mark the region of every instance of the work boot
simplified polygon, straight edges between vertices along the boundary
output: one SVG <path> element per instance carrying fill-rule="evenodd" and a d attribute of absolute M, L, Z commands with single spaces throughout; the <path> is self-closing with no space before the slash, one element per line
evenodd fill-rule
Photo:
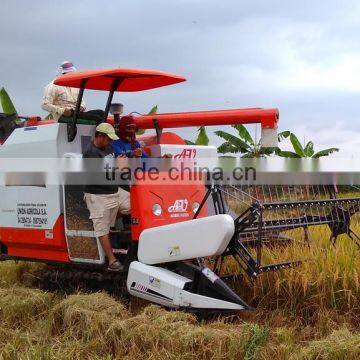
<path fill-rule="evenodd" d="M 116 272 L 120 272 L 124 270 L 124 265 L 123 265 L 117 260 L 115 261 L 108 266 L 107 270 L 110 271 Z"/>

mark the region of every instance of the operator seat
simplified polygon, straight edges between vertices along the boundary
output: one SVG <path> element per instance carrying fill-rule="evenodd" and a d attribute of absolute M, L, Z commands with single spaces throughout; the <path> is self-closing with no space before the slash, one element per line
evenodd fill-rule
<path fill-rule="evenodd" d="M 77 124 L 90 125 L 97 125 L 103 122 L 103 121 L 105 113 L 103 110 L 96 109 L 98 110 L 91 110 L 83 112 L 80 112 L 77 119 Z M 61 116 L 58 121 L 60 123 L 70 123 L 74 120 L 72 116 L 68 117 L 64 116 Z"/>

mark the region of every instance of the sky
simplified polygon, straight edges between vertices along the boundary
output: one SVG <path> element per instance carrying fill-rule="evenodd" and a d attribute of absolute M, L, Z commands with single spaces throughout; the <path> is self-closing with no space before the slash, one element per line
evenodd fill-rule
<path fill-rule="evenodd" d="M 40 106 L 45 85 L 55 77 L 58 66 L 64 60 L 71 60 L 79 70 L 113 67 L 129 67 L 162 70 L 184 75 L 188 81 L 172 86 L 143 92 L 117 94 L 114 100 L 124 103 L 126 113 L 134 111 L 145 113 L 154 105 L 158 105 L 160 112 L 172 112 L 253 107 L 277 107 L 280 112 L 279 130 L 292 130 L 302 142 L 311 140 L 315 142 L 315 151 L 327 147 L 339 147 L 341 151 L 337 156 L 360 156 L 360 1 L 298 1 L 187 0 L 91 0 L 63 1 L 35 0 L 0 0 L 1 17 L 0 26 L 0 87 L 4 86 L 12 97 L 19 113 L 23 115 L 45 115 Z M 105 107 L 105 94 L 91 91 L 84 95 L 89 108 Z M 196 128 L 175 130 L 190 141 L 196 138 Z M 222 141 L 212 133 L 219 128 L 210 127 L 208 131 L 212 144 L 219 145 Z M 283 143 L 283 148 L 289 148 L 289 144 Z"/>

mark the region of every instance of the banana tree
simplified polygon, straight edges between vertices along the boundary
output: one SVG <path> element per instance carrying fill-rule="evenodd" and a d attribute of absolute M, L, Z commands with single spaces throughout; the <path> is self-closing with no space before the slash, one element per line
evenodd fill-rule
<path fill-rule="evenodd" d="M 318 158 L 329 155 L 335 152 L 337 152 L 340 150 L 337 148 L 330 148 L 315 152 L 314 147 L 314 143 L 311 141 L 307 142 L 303 147 L 295 134 L 289 131 L 285 131 L 278 134 L 279 141 L 284 139 L 289 138 L 292 145 L 294 151 L 284 151 L 278 148 L 275 150 L 276 155 L 283 157 L 292 158 Z"/>
<path fill-rule="evenodd" d="M 206 132 L 206 128 L 204 126 L 200 126 L 198 130 L 198 134 L 196 139 L 195 142 L 193 142 L 189 140 L 185 140 L 186 144 L 189 145 L 201 145 L 208 146 L 209 142 L 209 140 L 208 136 Z"/>
<path fill-rule="evenodd" d="M 238 135 L 237 136 L 221 130 L 215 132 L 215 134 L 226 141 L 218 147 L 218 152 L 223 154 L 230 153 L 241 153 L 243 158 L 254 158 L 263 157 L 271 154 L 276 150 L 273 148 L 263 148 L 261 145 L 261 141 L 253 138 L 248 131 L 245 126 L 239 124 L 237 125 L 232 125 L 233 128 L 237 130 Z"/>

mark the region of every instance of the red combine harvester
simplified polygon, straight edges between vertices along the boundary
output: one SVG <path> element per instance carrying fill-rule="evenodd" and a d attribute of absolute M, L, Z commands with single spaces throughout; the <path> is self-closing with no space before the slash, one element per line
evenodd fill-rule
<path fill-rule="evenodd" d="M 350 227 L 353 217 L 359 209 L 359 198 L 337 199 L 324 188 L 309 198 L 309 186 L 306 192 L 307 198 L 290 199 L 277 189 L 261 187 L 261 195 L 258 188 L 208 185 L 198 180 L 170 180 L 164 184 L 165 172 L 159 182 L 139 180 L 131 186 L 131 217 L 111 233 L 114 251 L 126 268 L 122 275 L 106 272 L 107 261 L 98 239 L 95 235 L 83 197 L 82 187 L 74 185 L 20 184 L 9 179 L 0 188 L 0 260 L 44 261 L 50 265 L 47 275 L 49 282 L 62 278 L 75 282 L 85 278 L 114 287 L 125 280 L 129 294 L 170 307 L 197 310 L 238 310 L 251 308 L 220 278 L 224 258 L 232 256 L 252 279 L 262 272 L 298 264 L 291 261 L 278 264 L 262 265 L 261 248 L 268 241 L 289 239 L 289 231 L 308 230 L 310 226 L 325 225 L 330 229 L 333 241 L 341 234 L 357 237 Z M 85 89 L 109 91 L 103 120 L 117 125 L 121 117 L 112 101 L 114 92 L 135 92 L 183 82 L 184 77 L 157 71 L 117 68 L 71 73 L 59 77 L 54 84 L 79 88 L 80 92 L 73 118 L 56 122 L 49 120 L 30 120 L 21 128 L 9 127 L 3 131 L 3 143 L 0 149 L 0 158 L 79 158 L 94 134 L 95 124 L 81 118 L 80 105 Z M 276 147 L 278 114 L 277 109 L 248 109 L 176 113 L 133 116 L 133 120 L 139 129 L 155 129 L 156 134 L 140 136 L 150 157 L 159 158 L 170 154 L 175 158 L 217 157 L 215 147 L 186 145 L 182 137 L 162 129 L 180 127 L 237 124 L 261 124 L 263 147 Z M 3 120 L 12 123 L 11 116 Z M 324 200 L 324 194 L 331 198 Z"/>

